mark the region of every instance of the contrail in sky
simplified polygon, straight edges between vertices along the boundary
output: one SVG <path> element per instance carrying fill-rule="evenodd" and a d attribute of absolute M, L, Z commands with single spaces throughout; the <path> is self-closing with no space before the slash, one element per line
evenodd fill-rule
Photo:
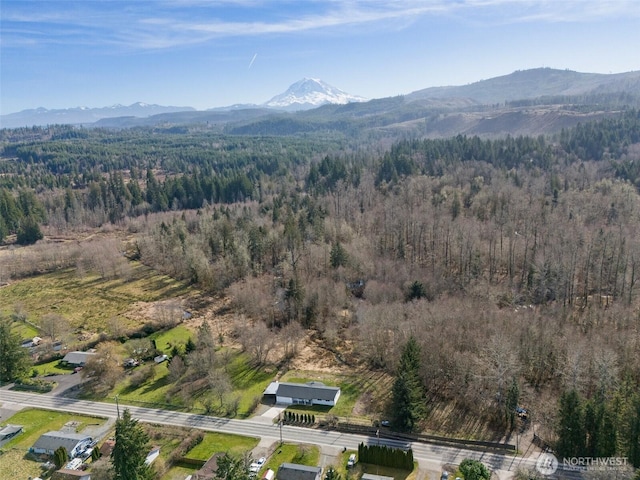
<path fill-rule="evenodd" d="M 249 66 L 247 67 L 250 69 L 256 59 L 257 55 L 257 54 L 256 52 L 250 62 Z"/>

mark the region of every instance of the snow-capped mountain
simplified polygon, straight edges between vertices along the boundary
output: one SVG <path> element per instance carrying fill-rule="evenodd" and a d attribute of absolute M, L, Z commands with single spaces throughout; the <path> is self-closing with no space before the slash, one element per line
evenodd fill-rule
<path fill-rule="evenodd" d="M 78 107 L 62 109 L 52 109 L 40 108 L 25 110 L 15 113 L 0 116 L 0 128 L 12 128 L 36 125 L 59 124 L 89 124 L 104 118 L 123 117 L 147 117 L 158 114 L 185 111 L 194 111 L 191 107 L 164 106 L 139 102 L 126 106 L 118 104 L 100 108 Z"/>
<path fill-rule="evenodd" d="M 290 110 L 301 110 L 313 108 L 326 104 L 346 104 L 352 102 L 362 102 L 368 100 L 364 98 L 349 94 L 318 79 L 305 78 L 293 84 L 283 93 L 275 96 L 267 102 L 262 105 L 266 107 Z"/>

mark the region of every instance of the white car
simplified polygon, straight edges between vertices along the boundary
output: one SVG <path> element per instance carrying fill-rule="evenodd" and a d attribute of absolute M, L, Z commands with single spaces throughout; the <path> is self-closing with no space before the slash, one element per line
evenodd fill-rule
<path fill-rule="evenodd" d="M 266 461 L 266 457 L 260 457 L 255 463 L 260 467 L 262 467 Z"/>
<path fill-rule="evenodd" d="M 250 465 L 249 470 L 250 473 L 257 473 L 260 469 L 260 465 L 259 465 L 255 462 Z"/>

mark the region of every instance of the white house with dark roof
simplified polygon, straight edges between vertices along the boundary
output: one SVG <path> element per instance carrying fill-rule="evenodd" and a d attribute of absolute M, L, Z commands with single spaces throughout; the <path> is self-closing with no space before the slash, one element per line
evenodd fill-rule
<path fill-rule="evenodd" d="M 318 405 L 335 406 L 340 396 L 340 388 L 327 386 L 320 382 L 296 383 L 280 382 L 276 381 L 271 383 L 264 392 L 264 396 L 268 398 L 274 398 L 276 404 L 297 405 Z"/>
<path fill-rule="evenodd" d="M 92 437 L 79 433 L 72 433 L 61 431 L 51 431 L 42 435 L 31 448 L 30 451 L 37 454 L 45 454 L 52 455 L 60 447 L 64 447 L 70 458 L 74 458 L 86 449 L 93 441 Z"/>
<path fill-rule="evenodd" d="M 68 352 L 65 356 L 61 361 L 63 363 L 74 366 L 84 366 L 89 359 L 93 356 L 96 355 L 95 352 L 71 351 L 73 352 Z"/>

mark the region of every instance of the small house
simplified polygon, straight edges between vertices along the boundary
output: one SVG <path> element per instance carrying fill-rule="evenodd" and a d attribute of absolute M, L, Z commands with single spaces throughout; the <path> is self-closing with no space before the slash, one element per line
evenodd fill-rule
<path fill-rule="evenodd" d="M 276 475 L 276 480 L 321 480 L 321 473 L 322 469 L 319 467 L 315 467 L 290 463 L 282 463 L 280 466 Z"/>
<path fill-rule="evenodd" d="M 61 431 L 51 431 L 42 435 L 31 448 L 30 451 L 37 454 L 42 454 L 53 455 L 55 451 L 60 447 L 64 447 L 70 459 L 80 455 L 80 454 L 93 443 L 93 439 L 87 435 L 79 433 L 72 433 Z"/>
<path fill-rule="evenodd" d="M 93 352 L 73 351 L 67 353 L 61 362 L 70 366 L 79 367 L 83 367 L 86 363 L 92 356 L 97 355 Z"/>
<path fill-rule="evenodd" d="M 297 383 L 279 382 L 276 381 L 271 383 L 264 392 L 265 399 L 270 399 L 277 404 L 296 405 L 318 405 L 335 406 L 340 396 L 340 388 L 327 386 L 320 382 Z"/>

